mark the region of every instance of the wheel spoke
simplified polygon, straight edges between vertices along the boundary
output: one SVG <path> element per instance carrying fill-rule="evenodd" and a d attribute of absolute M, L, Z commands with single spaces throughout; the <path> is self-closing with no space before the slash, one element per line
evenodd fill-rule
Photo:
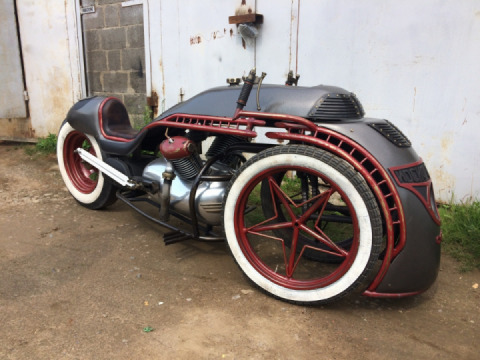
<path fill-rule="evenodd" d="M 305 247 L 341 258 L 346 258 L 349 253 L 337 245 L 322 231 L 318 225 L 322 216 L 331 197 L 335 191 L 329 187 L 319 194 L 318 189 L 318 182 L 314 176 L 302 177 L 302 202 L 294 201 L 280 186 L 278 181 L 269 175 L 268 182 L 275 216 L 270 218 L 247 229 L 248 233 L 255 234 L 267 238 L 284 241 L 278 237 L 267 235 L 262 233 L 281 229 L 292 228 L 291 238 L 289 242 L 290 246 L 290 254 L 283 245 L 286 276 L 289 278 L 293 277 L 296 268 L 306 248 Z M 311 237 L 327 247 L 325 248 L 304 245 L 299 248 L 298 245 L 300 230 L 311 236 Z M 292 221 L 271 222 L 279 219 L 280 210 L 276 207 L 281 203 Z M 307 226 L 307 223 L 315 212 L 319 212 L 313 229 Z M 306 178 L 313 184 L 312 193 L 313 197 L 309 199 L 307 190 L 308 184 L 304 184 Z M 306 210 L 298 217 L 291 208 L 304 208 Z"/>
<path fill-rule="evenodd" d="M 269 177 L 268 182 L 269 180 L 270 190 L 272 194 L 273 203 L 275 207 L 275 210 L 278 217 L 278 213 L 276 207 L 275 195 L 280 201 L 284 206 L 288 213 L 288 214 L 292 220 L 292 222 L 296 220 L 296 216 L 292 210 L 290 206 L 290 204 L 294 206 L 294 207 L 298 207 L 292 199 L 284 192 L 273 178 L 274 177 Z"/>
<path fill-rule="evenodd" d="M 286 274 L 288 278 L 291 278 L 295 269 L 297 264 L 300 257 L 298 259 L 296 263 L 295 261 L 296 251 L 298 240 L 299 230 L 297 225 L 293 229 L 293 233 L 291 246 L 289 259 L 288 261 L 288 265 L 286 262 Z"/>
<path fill-rule="evenodd" d="M 292 226 L 291 222 L 287 222 L 275 223 L 268 225 L 262 225 L 273 220 L 277 218 L 275 217 L 253 226 L 247 229 L 247 232 L 262 232 L 276 230 L 288 228 Z"/>
<path fill-rule="evenodd" d="M 334 191 L 330 188 L 319 194 L 315 184 L 316 190 L 311 192 L 316 195 L 308 200 L 308 192 L 303 189 L 301 202 L 295 201 L 289 196 L 285 192 L 274 178 L 270 176 L 268 180 L 275 216 L 250 228 L 249 231 L 254 232 L 258 235 L 262 232 L 271 231 L 288 228 L 292 228 L 293 231 L 290 242 L 290 252 L 287 256 L 285 246 L 284 251 L 286 277 L 290 278 L 293 276 L 296 268 L 305 250 L 306 246 L 298 247 L 298 239 L 301 230 L 326 246 L 327 248 L 308 246 L 310 249 L 326 253 L 337 257 L 344 258 L 348 256 L 348 252 L 336 245 L 318 226 L 318 224 Z M 277 207 L 278 203 L 282 204 L 292 221 L 279 222 L 265 225 L 279 217 L 279 212 Z M 306 225 L 312 215 L 318 211 L 318 215 L 313 230 Z M 291 207 L 296 208 L 302 208 L 307 210 L 297 218 Z M 267 238 L 275 238 L 275 240 L 282 240 L 277 237 L 273 237 L 266 235 L 261 235 Z M 303 188 L 308 185 L 302 183 Z M 309 176 L 311 182 L 312 176 Z"/>
<path fill-rule="evenodd" d="M 310 207 L 298 220 L 299 222 L 304 223 L 309 220 L 310 216 L 314 213 L 321 208 L 319 212 L 319 219 L 323 213 L 327 203 L 332 193 L 332 189 L 324 192 L 309 200 L 309 202 L 316 201 Z"/>
<path fill-rule="evenodd" d="M 348 252 L 344 250 L 339 247 L 327 236 L 326 236 L 324 232 L 317 228 L 317 229 L 320 234 L 317 233 L 312 230 L 305 225 L 302 224 L 300 227 L 301 229 L 322 243 L 326 245 L 330 248 L 336 252 L 333 252 L 319 248 L 318 250 L 321 251 L 334 255 L 339 256 L 346 257 L 348 254 Z"/>

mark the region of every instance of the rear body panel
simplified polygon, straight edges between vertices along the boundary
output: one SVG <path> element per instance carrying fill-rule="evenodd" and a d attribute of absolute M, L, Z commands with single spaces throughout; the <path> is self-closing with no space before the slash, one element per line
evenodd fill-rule
<path fill-rule="evenodd" d="M 426 197 L 405 188 L 392 174 L 394 168 L 398 167 L 415 168 L 416 164 L 423 163 L 412 147 L 402 148 L 397 147 L 367 124 L 371 122 L 380 122 L 375 119 L 365 119 L 358 123 L 327 125 L 328 128 L 348 136 L 361 145 L 378 160 L 391 176 L 401 200 L 405 217 L 406 239 L 405 245 L 392 260 L 387 273 L 377 288 L 375 292 L 396 294 L 409 293 L 426 290 L 432 285 L 438 274 L 440 259 L 440 246 L 439 242 L 440 230 L 440 220 L 436 211 L 430 211 L 431 207 L 436 205 L 432 194 L 428 190 L 432 184 L 422 178 L 416 183 L 414 178 L 409 184 L 425 189 Z"/>

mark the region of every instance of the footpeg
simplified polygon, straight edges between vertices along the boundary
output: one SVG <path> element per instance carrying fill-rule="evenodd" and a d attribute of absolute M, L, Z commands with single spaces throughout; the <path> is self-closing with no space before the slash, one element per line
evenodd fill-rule
<path fill-rule="evenodd" d="M 191 234 L 187 234 L 179 231 L 175 231 L 164 234 L 163 238 L 165 245 L 169 245 L 183 241 L 193 239 L 193 237 Z"/>

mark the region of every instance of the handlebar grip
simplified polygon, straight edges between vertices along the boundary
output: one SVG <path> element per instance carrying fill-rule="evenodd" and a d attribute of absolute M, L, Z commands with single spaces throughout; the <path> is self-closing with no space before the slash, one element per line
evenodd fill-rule
<path fill-rule="evenodd" d="M 237 101 L 237 109 L 241 109 L 246 105 L 256 77 L 256 70 L 254 67 L 250 72 L 246 79 L 244 80 L 244 84 L 241 91 Z"/>

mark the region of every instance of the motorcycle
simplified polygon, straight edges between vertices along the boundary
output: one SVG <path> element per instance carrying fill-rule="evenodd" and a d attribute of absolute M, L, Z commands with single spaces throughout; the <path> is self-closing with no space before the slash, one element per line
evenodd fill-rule
<path fill-rule="evenodd" d="M 431 179 L 423 161 L 414 151 L 409 140 L 397 127 L 387 120 L 365 118 L 363 107 L 355 95 L 339 87 L 327 86 L 308 87 L 281 85 L 262 85 L 264 73 L 258 78 L 254 68 L 244 80 L 243 86 L 236 84 L 210 89 L 170 108 L 139 131 L 132 129 L 125 106 L 117 98 L 97 96 L 80 100 L 69 111 L 58 133 L 57 155 L 61 175 L 70 193 L 81 205 L 91 209 L 106 208 L 118 199 L 148 219 L 166 228 L 163 240 L 168 245 L 184 241 L 226 241 L 236 263 L 251 282 L 270 295 L 289 302 L 304 304 L 325 304 L 353 293 L 374 297 L 401 297 L 422 293 L 434 283 L 439 269 L 441 233 Z M 248 101 L 251 91 L 256 91 L 256 103 Z M 257 141 L 258 131 L 263 131 L 266 141 Z"/>

